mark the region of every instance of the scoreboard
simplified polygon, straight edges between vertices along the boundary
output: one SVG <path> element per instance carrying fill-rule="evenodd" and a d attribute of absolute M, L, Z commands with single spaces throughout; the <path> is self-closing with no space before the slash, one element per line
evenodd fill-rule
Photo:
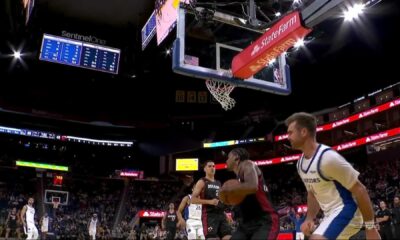
<path fill-rule="evenodd" d="M 112 48 L 71 39 L 45 34 L 44 33 L 39 59 L 45 61 L 53 62 L 63 64 L 79 67 L 116 74 L 118 74 L 118 69 L 120 57 L 120 49 Z"/>

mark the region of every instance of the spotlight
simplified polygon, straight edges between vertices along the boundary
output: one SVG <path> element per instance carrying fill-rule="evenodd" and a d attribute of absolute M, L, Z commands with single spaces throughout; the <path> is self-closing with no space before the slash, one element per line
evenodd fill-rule
<path fill-rule="evenodd" d="M 14 51 L 13 56 L 15 59 L 19 60 L 21 57 L 21 53 L 18 51 Z"/>
<path fill-rule="evenodd" d="M 353 6 L 348 8 L 346 12 L 344 12 L 344 17 L 345 21 L 351 21 L 359 17 L 359 15 L 363 13 L 364 7 L 365 7 L 364 4 L 356 4 Z"/>
<path fill-rule="evenodd" d="M 302 39 L 298 39 L 294 46 L 295 48 L 299 48 L 303 46 L 304 46 L 304 40 Z"/>

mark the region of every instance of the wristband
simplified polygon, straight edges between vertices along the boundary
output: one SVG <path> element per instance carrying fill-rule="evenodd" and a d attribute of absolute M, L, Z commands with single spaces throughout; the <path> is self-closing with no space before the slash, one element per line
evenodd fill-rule
<path fill-rule="evenodd" d="M 376 228 L 375 227 L 375 223 L 372 219 L 371 221 L 368 221 L 364 222 L 365 226 L 366 229 L 369 230 Z"/>

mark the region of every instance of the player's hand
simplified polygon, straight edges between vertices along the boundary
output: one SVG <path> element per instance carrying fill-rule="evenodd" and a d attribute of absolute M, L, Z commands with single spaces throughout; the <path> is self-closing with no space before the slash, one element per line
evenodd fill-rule
<path fill-rule="evenodd" d="M 306 236 L 310 236 L 312 233 L 314 229 L 314 221 L 312 219 L 308 220 L 307 219 L 302 223 L 301 228 L 301 230 L 304 234 Z"/>
<path fill-rule="evenodd" d="M 365 230 L 366 234 L 366 239 L 369 240 L 380 240 L 381 238 L 381 237 L 377 229 L 375 228 L 371 229 L 368 230 L 368 229 Z"/>
<path fill-rule="evenodd" d="M 177 227 L 181 229 L 185 229 L 186 228 L 186 224 L 184 220 L 180 220 L 179 222 L 178 220 Z"/>
<path fill-rule="evenodd" d="M 210 200 L 210 205 L 212 205 L 217 206 L 219 201 L 220 200 L 213 198 L 215 199 Z"/>

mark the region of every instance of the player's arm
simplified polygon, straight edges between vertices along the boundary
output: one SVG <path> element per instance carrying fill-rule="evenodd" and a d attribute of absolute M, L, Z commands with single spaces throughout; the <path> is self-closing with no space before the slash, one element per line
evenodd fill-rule
<path fill-rule="evenodd" d="M 191 203 L 194 204 L 204 204 L 213 205 L 217 205 L 218 201 L 219 200 L 216 199 L 210 199 L 212 200 L 202 199 L 200 198 L 200 194 L 203 190 L 205 186 L 205 183 L 201 178 L 196 184 L 192 194 Z"/>
<path fill-rule="evenodd" d="M 316 217 L 320 209 L 320 206 L 314 194 L 310 191 L 308 191 L 307 196 L 307 211 L 306 220 L 314 220 Z"/>
<path fill-rule="evenodd" d="M 185 208 L 188 204 L 189 197 L 187 196 L 185 196 L 182 200 L 179 206 L 177 211 L 177 215 L 179 222 L 184 222 L 183 215 L 182 217 L 182 212 L 183 212 Z"/>
<path fill-rule="evenodd" d="M 7 225 L 11 216 L 11 213 L 9 212 L 8 216 L 5 222 L 5 225 Z"/>
<path fill-rule="evenodd" d="M 161 224 L 162 229 L 165 229 L 165 224 L 167 213 L 168 212 L 166 212 L 162 219 Z"/>
<path fill-rule="evenodd" d="M 247 195 L 256 193 L 258 188 L 258 180 L 257 171 L 254 163 L 250 161 L 247 161 L 243 163 L 243 171 L 244 181 L 237 185 L 228 187 L 226 186 L 221 189 L 221 192 L 230 192 L 233 194 L 240 194 Z"/>
<path fill-rule="evenodd" d="M 27 210 L 26 204 L 23 208 L 22 207 L 20 218 L 21 216 L 21 220 L 24 226 L 26 226 L 26 224 L 25 217 L 24 217 Z"/>
<path fill-rule="evenodd" d="M 87 227 L 88 230 L 90 230 L 90 226 L 91 218 L 88 222 Z"/>
<path fill-rule="evenodd" d="M 364 222 L 373 221 L 374 219 L 374 214 L 371 201 L 367 190 L 363 184 L 358 180 L 359 172 L 354 169 L 343 157 L 336 152 L 332 151 L 327 151 L 321 160 L 321 169 L 322 177 L 339 182 L 342 186 L 350 191 L 356 199 L 359 208 L 363 216 Z"/>
<path fill-rule="evenodd" d="M 371 201 L 369 195 L 365 186 L 358 180 L 359 172 L 354 169 L 341 155 L 334 151 L 326 151 L 327 156 L 323 155 L 321 166 L 321 170 L 323 177 L 332 180 L 339 182 L 342 186 L 350 191 L 355 198 L 359 209 L 363 217 L 363 219 L 367 229 L 367 235 L 367 239 L 369 239 L 368 235 L 371 233 L 368 230 L 373 230 L 375 233 L 374 224 L 374 213 Z M 373 233 L 374 237 L 378 238 L 379 234 Z"/>

